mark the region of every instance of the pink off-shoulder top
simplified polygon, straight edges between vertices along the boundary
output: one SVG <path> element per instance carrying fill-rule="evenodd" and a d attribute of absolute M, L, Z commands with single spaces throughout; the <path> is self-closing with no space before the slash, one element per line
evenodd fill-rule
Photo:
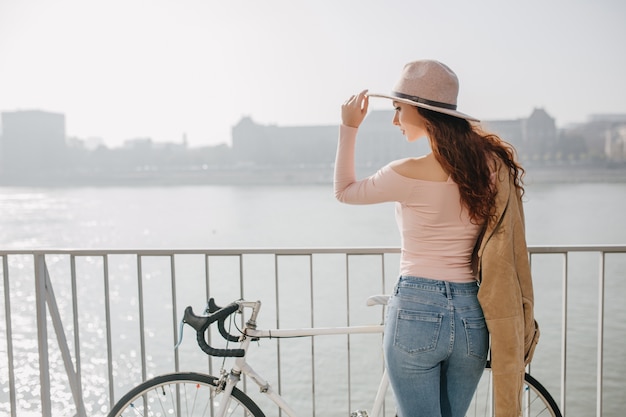
<path fill-rule="evenodd" d="M 339 201 L 350 204 L 372 204 L 386 202 L 395 202 L 395 216 L 401 236 L 401 248 L 400 275 L 421 277 L 454 282 L 470 282 L 476 280 L 471 267 L 471 256 L 481 227 L 471 222 L 467 210 L 461 203 L 458 185 L 449 178 L 445 181 L 429 181 L 405 177 L 396 172 L 390 165 L 386 165 L 370 177 L 357 181 L 355 173 L 354 157 L 357 129 L 341 125 L 335 166 L 334 185 L 335 196 Z"/>

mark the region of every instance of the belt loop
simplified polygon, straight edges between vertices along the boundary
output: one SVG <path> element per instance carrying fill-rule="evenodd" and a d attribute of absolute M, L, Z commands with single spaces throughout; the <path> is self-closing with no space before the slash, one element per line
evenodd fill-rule
<path fill-rule="evenodd" d="M 452 299 L 451 289 L 450 287 L 450 283 L 448 281 L 444 281 L 446 292 L 447 299 L 450 300 Z"/>

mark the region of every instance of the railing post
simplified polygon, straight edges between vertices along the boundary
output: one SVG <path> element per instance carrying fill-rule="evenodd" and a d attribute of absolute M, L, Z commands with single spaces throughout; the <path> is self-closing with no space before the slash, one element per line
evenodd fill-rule
<path fill-rule="evenodd" d="M 561 339 L 561 379 L 560 383 L 561 387 L 560 398 L 560 404 L 561 412 L 565 415 L 566 409 L 566 397 L 567 375 L 567 337 L 568 315 L 568 279 L 569 267 L 568 260 L 569 260 L 567 251 L 563 255 L 564 263 L 563 267 L 562 286 L 562 298 Z"/>
<path fill-rule="evenodd" d="M 41 409 L 42 417 L 51 417 L 50 377 L 49 370 L 48 340 L 47 330 L 46 307 L 46 288 L 45 265 L 45 255 L 42 253 L 34 253 L 35 290 L 38 344 L 39 358 L 40 390 Z"/>
<path fill-rule="evenodd" d="M 604 333 L 604 312 L 605 290 L 605 252 L 601 253 L 598 288 L 598 331 L 597 336 L 598 340 L 597 351 L 597 395 L 596 416 L 601 417 L 603 410 L 603 367 Z"/>
<path fill-rule="evenodd" d="M 2 262 L 3 280 L 3 287 L 5 307 L 6 344 L 7 354 L 8 381 L 9 391 L 9 399 L 10 403 L 11 417 L 16 417 L 17 413 L 16 407 L 15 380 L 13 349 L 13 340 L 11 324 L 12 320 L 11 315 L 10 290 L 9 279 L 8 257 L 5 255 Z"/>
<path fill-rule="evenodd" d="M 46 300 L 50 316 L 55 332 L 59 349 L 63 360 L 68 380 L 76 408 L 76 417 L 87 417 L 82 394 L 82 389 L 79 374 L 75 371 L 70 352 L 64 328 L 54 293 L 53 288 L 46 265 L 44 263 L 44 273 L 46 292 Z M 77 362 L 80 360 L 77 357 Z"/>
<path fill-rule="evenodd" d="M 50 311 L 50 317 L 55 330 L 59 347 L 64 363 L 67 376 L 75 403 L 77 417 L 87 417 L 82 396 L 82 391 L 80 385 L 80 379 L 74 370 L 64 330 L 45 261 L 45 254 L 35 253 L 34 257 L 35 265 L 35 284 L 36 306 L 40 376 L 42 417 L 51 417 L 52 413 L 50 376 L 49 369 L 49 361 L 47 325 L 47 307 Z"/>

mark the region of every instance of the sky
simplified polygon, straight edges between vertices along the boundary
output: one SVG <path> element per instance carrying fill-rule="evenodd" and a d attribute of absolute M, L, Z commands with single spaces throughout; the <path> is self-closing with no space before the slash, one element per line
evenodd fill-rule
<path fill-rule="evenodd" d="M 371 92 L 390 93 L 405 63 L 418 59 L 437 59 L 449 65 L 460 79 L 459 110 L 486 121 L 528 117 L 534 108 L 544 108 L 560 126 L 586 121 L 592 113 L 626 113 L 626 3 L 622 0 L 435 0 L 321 0 L 309 1 L 287 0 L 0 0 L 0 111 L 41 110 L 65 114 L 68 137 L 100 138 L 110 147 L 121 146 L 125 140 L 150 137 L 157 142 L 181 142 L 185 136 L 190 147 L 230 143 L 232 128 L 245 116 L 260 124 L 284 126 L 340 124 L 340 105 L 352 94 L 367 88 Z M 389 100 L 371 99 L 370 109 L 392 109 Z"/>

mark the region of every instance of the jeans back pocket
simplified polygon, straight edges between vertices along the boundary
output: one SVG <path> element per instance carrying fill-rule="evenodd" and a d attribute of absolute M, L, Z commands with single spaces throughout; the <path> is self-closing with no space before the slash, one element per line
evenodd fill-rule
<path fill-rule="evenodd" d="M 433 312 L 423 312 L 399 309 L 397 313 L 396 324 L 394 339 L 394 345 L 408 353 L 414 353 L 431 351 L 436 348 L 442 321 L 442 314 Z"/>
<path fill-rule="evenodd" d="M 489 346 L 489 335 L 484 318 L 464 318 L 463 323 L 465 331 L 467 343 L 467 351 L 468 355 L 476 357 L 480 359 L 485 359 L 487 355 Z"/>

